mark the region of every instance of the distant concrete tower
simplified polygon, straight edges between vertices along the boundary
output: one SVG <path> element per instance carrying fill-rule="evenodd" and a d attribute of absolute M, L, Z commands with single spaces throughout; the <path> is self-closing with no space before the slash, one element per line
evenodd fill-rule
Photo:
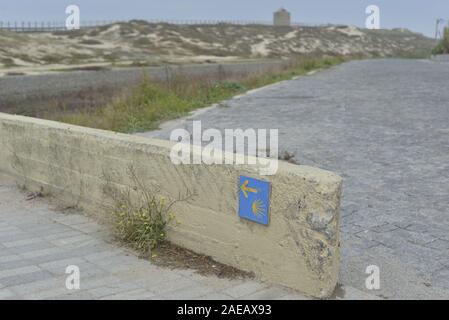
<path fill-rule="evenodd" d="M 274 13 L 273 22 L 274 26 L 290 26 L 291 24 L 291 16 L 289 12 L 283 8 L 280 9 Z"/>

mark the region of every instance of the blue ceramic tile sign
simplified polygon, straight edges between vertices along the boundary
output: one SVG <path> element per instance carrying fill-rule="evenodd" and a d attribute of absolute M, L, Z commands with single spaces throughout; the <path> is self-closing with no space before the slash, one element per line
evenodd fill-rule
<path fill-rule="evenodd" d="M 244 176 L 240 176 L 239 183 L 239 216 L 242 218 L 247 219 L 260 224 L 268 225 L 269 221 L 269 216 L 270 196 L 271 186 L 270 182 L 256 179 Z"/>

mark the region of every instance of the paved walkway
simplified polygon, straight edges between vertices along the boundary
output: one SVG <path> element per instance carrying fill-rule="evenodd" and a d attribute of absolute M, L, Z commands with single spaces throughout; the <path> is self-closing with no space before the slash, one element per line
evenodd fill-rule
<path fill-rule="evenodd" d="M 172 270 L 158 267 L 145 260 L 139 259 L 134 253 L 119 247 L 111 240 L 111 236 L 107 229 L 99 225 L 90 219 L 76 212 L 63 212 L 53 209 L 46 199 L 26 200 L 26 195 L 9 181 L 0 175 L 0 300 L 5 299 L 305 299 L 302 295 L 286 288 L 249 280 L 233 280 L 205 277 L 189 270 Z M 80 290 L 67 290 L 65 281 L 69 275 L 65 273 L 68 265 L 77 265 L 80 269 Z"/>
<path fill-rule="evenodd" d="M 191 119 L 201 120 L 203 129 L 248 128 L 278 128 L 280 151 L 286 150 L 294 154 L 301 164 L 316 166 L 339 173 L 344 179 L 342 207 L 342 233 L 343 263 L 340 278 L 343 284 L 364 290 L 367 265 L 378 265 L 381 271 L 381 290 L 376 292 L 379 296 L 391 298 L 449 298 L 449 91 L 447 87 L 449 76 L 449 63 L 439 63 L 422 60 L 371 60 L 350 62 L 332 69 L 278 84 L 228 102 L 226 108 L 221 107 L 210 109 L 174 126 L 191 128 Z M 148 135 L 168 139 L 173 126 Z"/>

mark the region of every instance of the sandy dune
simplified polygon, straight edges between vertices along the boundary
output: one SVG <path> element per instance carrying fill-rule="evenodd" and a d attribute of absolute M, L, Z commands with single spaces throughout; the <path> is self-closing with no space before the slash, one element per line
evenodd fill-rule
<path fill-rule="evenodd" d="M 162 23 L 149 23 L 141 21 L 132 21 L 128 23 L 121 23 L 66 32 L 22 34 L 0 31 L 0 68 L 16 73 L 18 68 L 38 68 L 44 66 L 50 70 L 69 65 L 101 64 L 156 65 L 167 63 L 189 63 L 223 61 L 257 58 L 278 58 L 301 54 L 311 54 L 320 53 L 346 55 L 350 54 L 375 57 L 398 56 L 421 56 L 427 54 L 434 45 L 433 40 L 406 30 L 367 30 L 349 26 L 299 27 L 278 27 L 259 25 L 232 25 L 228 24 L 208 25 L 177 25 Z"/>

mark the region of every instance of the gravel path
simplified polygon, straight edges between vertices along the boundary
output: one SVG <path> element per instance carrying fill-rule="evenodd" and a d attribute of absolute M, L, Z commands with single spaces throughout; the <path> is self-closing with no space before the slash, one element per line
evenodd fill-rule
<path fill-rule="evenodd" d="M 381 273 L 381 290 L 373 293 L 386 298 L 449 298 L 449 91 L 447 87 L 449 76 L 449 64 L 420 60 L 371 60 L 350 62 L 332 69 L 271 86 L 228 102 L 228 108 L 213 108 L 158 131 L 146 135 L 167 138 L 174 127 L 191 127 L 191 119 L 202 120 L 202 128 L 279 128 L 279 149 L 293 152 L 301 164 L 311 165 L 337 172 L 344 178 L 342 209 L 342 244 L 343 250 L 341 280 L 343 284 L 365 290 L 366 266 L 379 265 Z"/>

